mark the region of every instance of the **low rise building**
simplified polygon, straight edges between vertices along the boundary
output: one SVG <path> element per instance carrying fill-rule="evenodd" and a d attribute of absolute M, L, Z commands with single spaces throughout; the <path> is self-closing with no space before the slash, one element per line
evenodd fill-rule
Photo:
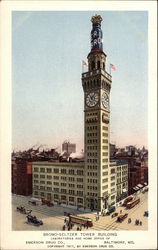
<path fill-rule="evenodd" d="M 83 207 L 84 205 L 84 163 L 62 163 L 42 162 L 33 162 L 33 196 L 39 198 L 43 198 L 51 200 L 59 204 L 63 204 L 68 205 L 79 207 Z"/>
<path fill-rule="evenodd" d="M 87 198 L 85 193 L 86 185 L 85 170 L 85 166 L 84 162 L 72 162 L 66 163 L 60 162 L 58 163 L 54 162 L 32 162 L 33 180 L 33 196 L 40 199 L 42 198 L 51 200 L 56 203 L 71 206 L 78 207 L 87 208 Z M 117 201 L 121 198 L 124 198 L 123 194 L 128 191 L 128 186 L 127 182 L 128 178 L 128 164 L 124 164 L 123 162 L 112 161 L 114 162 L 110 162 L 110 170 L 109 177 L 107 176 L 106 184 L 108 182 L 108 192 L 102 197 L 98 197 L 103 201 L 105 209 L 114 205 L 115 206 Z M 93 198 L 95 203 L 99 202 L 94 195 Z M 118 172 L 121 176 L 120 183 L 118 180 Z M 99 187 L 100 183 L 97 183 L 98 188 Z M 93 188 L 91 192 L 93 195 Z M 119 191 L 116 189 L 119 188 Z"/>
<path fill-rule="evenodd" d="M 128 196 L 128 165 L 127 161 L 116 161 L 117 175 L 117 185 L 116 183 L 117 187 L 116 186 L 117 194 L 117 202 L 118 202 L 123 199 L 127 196 Z"/>

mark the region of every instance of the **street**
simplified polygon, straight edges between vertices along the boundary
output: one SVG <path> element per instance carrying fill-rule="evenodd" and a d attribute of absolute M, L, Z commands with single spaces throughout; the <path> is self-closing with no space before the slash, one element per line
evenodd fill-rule
<path fill-rule="evenodd" d="M 54 205 L 53 207 L 49 207 L 45 205 L 40 205 L 34 206 L 28 203 L 29 197 L 14 195 L 12 197 L 12 230 L 30 231 L 33 230 L 33 231 L 42 230 L 42 231 L 47 230 L 61 231 L 64 224 L 65 217 L 64 212 L 72 213 L 76 215 L 85 216 L 93 220 L 93 227 L 87 229 L 82 227 L 82 230 L 89 231 L 96 230 L 94 231 L 107 230 L 148 230 L 148 217 L 144 217 L 144 211 L 148 211 L 148 193 L 147 193 L 137 195 L 140 199 L 140 203 L 131 209 L 127 209 L 122 206 L 116 208 L 116 212 L 120 214 L 120 210 L 122 210 L 122 214 L 128 213 L 128 216 L 122 223 L 116 222 L 117 217 L 111 218 L 111 215 L 107 216 L 99 216 L 99 220 L 96 221 L 96 212 L 88 213 L 65 207 L 63 207 L 60 205 Z M 31 209 L 32 211 L 31 215 L 35 216 L 39 219 L 43 221 L 43 225 L 39 226 L 35 226 L 31 224 L 27 224 L 26 214 L 23 214 L 17 211 L 16 208 L 18 206 L 25 206 L 26 209 Z M 136 218 L 142 222 L 142 225 L 135 225 Z M 75 225 L 71 230 L 77 230 L 78 225 Z M 131 223 L 128 223 L 128 218 L 131 218 Z"/>

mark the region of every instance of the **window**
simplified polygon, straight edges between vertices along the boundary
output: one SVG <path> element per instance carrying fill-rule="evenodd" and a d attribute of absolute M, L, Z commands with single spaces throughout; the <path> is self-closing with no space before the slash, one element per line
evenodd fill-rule
<path fill-rule="evenodd" d="M 49 191 L 52 191 L 52 188 L 51 187 L 47 187 L 48 192 Z"/>
<path fill-rule="evenodd" d="M 45 186 L 40 186 L 40 190 L 45 190 Z"/>
<path fill-rule="evenodd" d="M 53 183 L 51 181 L 47 181 L 47 184 L 50 185 Z"/>
<path fill-rule="evenodd" d="M 67 186 L 67 183 L 61 183 L 61 186 Z"/>
<path fill-rule="evenodd" d="M 59 188 L 54 188 L 54 192 L 59 192 Z"/>
<path fill-rule="evenodd" d="M 104 138 L 105 137 L 108 137 L 108 134 L 107 133 L 103 133 Z"/>
<path fill-rule="evenodd" d="M 38 175 L 36 174 L 32 175 L 35 177 L 33 178 L 38 178 Z"/>
<path fill-rule="evenodd" d="M 115 188 L 113 188 L 112 190 L 111 188 L 111 193 L 115 192 Z"/>
<path fill-rule="evenodd" d="M 77 188 L 83 188 L 83 185 L 77 185 Z"/>
<path fill-rule="evenodd" d="M 108 165 L 103 165 L 103 169 L 106 170 L 104 169 L 108 169 Z"/>
<path fill-rule="evenodd" d="M 40 168 L 40 172 L 44 173 L 45 172 L 45 168 Z"/>
<path fill-rule="evenodd" d="M 77 202 L 79 203 L 83 203 L 83 199 L 81 198 L 77 198 Z"/>
<path fill-rule="evenodd" d="M 66 174 L 66 169 L 61 169 L 61 174 Z"/>
<path fill-rule="evenodd" d="M 59 176 L 54 176 L 55 181 L 56 180 L 59 180 Z"/>
<path fill-rule="evenodd" d="M 83 175 L 83 170 L 77 170 L 77 175 Z"/>
<path fill-rule="evenodd" d="M 83 191 L 77 191 L 77 195 L 82 196 L 83 196 Z"/>
<path fill-rule="evenodd" d="M 103 139 L 103 143 L 108 143 L 108 140 L 107 139 Z"/>
<path fill-rule="evenodd" d="M 100 61 L 97 61 L 97 69 L 100 69 Z"/>
<path fill-rule="evenodd" d="M 105 63 L 103 61 L 103 70 L 105 70 Z"/>
<path fill-rule="evenodd" d="M 47 179 L 52 179 L 52 176 L 51 175 L 47 175 Z"/>
<path fill-rule="evenodd" d="M 59 183 L 58 182 L 54 182 L 54 185 L 59 186 Z"/>
<path fill-rule="evenodd" d="M 95 69 L 95 62 L 93 60 L 91 66 L 92 70 Z"/>
<path fill-rule="evenodd" d="M 54 168 L 54 173 L 59 173 L 59 169 L 58 168 Z"/>
<path fill-rule="evenodd" d="M 108 174 L 108 172 L 103 172 L 103 176 L 107 176 Z"/>
<path fill-rule="evenodd" d="M 69 177 L 69 181 L 70 181 L 74 182 L 75 180 L 75 178 L 73 177 Z"/>
<path fill-rule="evenodd" d="M 66 200 L 66 196 L 65 195 L 61 195 L 61 200 Z"/>
<path fill-rule="evenodd" d="M 77 178 L 77 182 L 83 182 L 83 178 Z"/>
<path fill-rule="evenodd" d="M 34 172 L 38 172 L 38 168 L 36 166 L 34 169 Z"/>
<path fill-rule="evenodd" d="M 69 186 L 70 187 L 75 187 L 75 184 L 70 183 Z"/>
<path fill-rule="evenodd" d="M 51 193 L 47 193 L 47 199 L 51 200 Z"/>
<path fill-rule="evenodd" d="M 61 189 L 61 193 L 62 193 L 66 194 L 66 189 Z"/>
<path fill-rule="evenodd" d="M 76 172 L 72 169 L 69 169 L 69 174 L 74 175 L 75 173 Z"/>
<path fill-rule="evenodd" d="M 45 181 L 41 180 L 43 181 L 40 181 L 40 184 L 45 184 Z"/>
<path fill-rule="evenodd" d="M 45 175 L 40 175 L 40 178 L 43 179 L 45 178 Z"/>
<path fill-rule="evenodd" d="M 39 181 L 38 180 L 34 180 L 34 183 L 39 183 Z"/>
<path fill-rule="evenodd" d="M 51 168 L 47 168 L 47 173 L 51 173 L 52 171 L 51 172 L 52 169 Z"/>
<path fill-rule="evenodd" d="M 115 195 L 113 195 L 112 197 L 111 195 L 111 200 L 115 199 Z"/>
<path fill-rule="evenodd" d="M 65 180 L 66 182 L 67 178 L 68 177 L 61 176 L 61 180 Z"/>
<path fill-rule="evenodd" d="M 112 182 L 111 184 L 111 188 L 113 186 L 115 186 L 115 182 Z"/>
<path fill-rule="evenodd" d="M 114 174 L 115 173 L 115 169 L 113 169 L 115 168 L 111 169 L 111 174 Z"/>
<path fill-rule="evenodd" d="M 41 197 L 44 197 L 44 192 L 42 192 L 40 193 Z"/>
<path fill-rule="evenodd" d="M 75 191 L 73 190 L 69 190 L 69 194 L 74 195 L 75 193 Z"/>
<path fill-rule="evenodd" d="M 74 197 L 69 197 L 69 201 L 74 201 Z"/>
<path fill-rule="evenodd" d="M 56 194 L 54 194 L 54 199 L 58 199 L 59 196 Z"/>
<path fill-rule="evenodd" d="M 108 185 L 105 185 L 105 187 L 104 185 L 102 189 L 104 190 L 108 188 Z"/>

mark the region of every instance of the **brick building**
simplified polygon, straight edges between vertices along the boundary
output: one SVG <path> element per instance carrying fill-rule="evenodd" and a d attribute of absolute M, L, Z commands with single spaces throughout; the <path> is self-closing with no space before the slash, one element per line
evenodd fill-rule
<path fill-rule="evenodd" d="M 12 193 L 20 195 L 24 195 L 27 196 L 32 194 L 32 163 L 27 161 L 23 159 L 19 159 L 19 160 L 12 161 Z"/>

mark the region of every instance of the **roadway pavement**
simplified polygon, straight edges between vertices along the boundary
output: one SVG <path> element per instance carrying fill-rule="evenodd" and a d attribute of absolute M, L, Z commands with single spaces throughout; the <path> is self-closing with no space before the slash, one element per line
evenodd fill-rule
<path fill-rule="evenodd" d="M 43 230 L 41 231 L 49 230 L 58 231 L 62 230 L 64 223 L 65 217 L 63 212 L 67 212 L 85 216 L 91 218 L 93 221 L 93 227 L 86 229 L 82 228 L 82 230 L 96 231 L 105 230 L 107 231 L 112 230 L 116 231 L 117 230 L 148 230 L 148 217 L 144 217 L 144 211 L 148 210 L 148 193 L 146 193 L 137 195 L 140 199 L 140 203 L 133 208 L 128 210 L 124 207 L 117 207 L 115 212 L 120 214 L 120 210 L 122 210 L 122 214 L 128 213 L 128 216 L 122 223 L 116 222 L 117 217 L 113 218 L 110 216 L 99 216 L 99 220 L 96 222 L 96 212 L 90 213 L 86 213 L 69 208 L 56 205 L 52 207 L 49 207 L 45 205 L 40 205 L 34 206 L 28 203 L 29 197 L 14 195 L 12 197 L 12 230 L 28 231 L 32 231 Z M 27 223 L 26 215 L 16 211 L 16 206 L 25 206 L 26 209 L 31 209 L 32 213 L 31 214 L 42 220 L 44 224 L 40 227 L 28 224 Z M 142 222 L 142 226 L 138 225 L 135 225 L 135 220 L 138 219 Z M 131 218 L 132 222 L 128 224 L 128 218 Z M 77 230 L 77 225 L 75 225 L 72 230 Z"/>

